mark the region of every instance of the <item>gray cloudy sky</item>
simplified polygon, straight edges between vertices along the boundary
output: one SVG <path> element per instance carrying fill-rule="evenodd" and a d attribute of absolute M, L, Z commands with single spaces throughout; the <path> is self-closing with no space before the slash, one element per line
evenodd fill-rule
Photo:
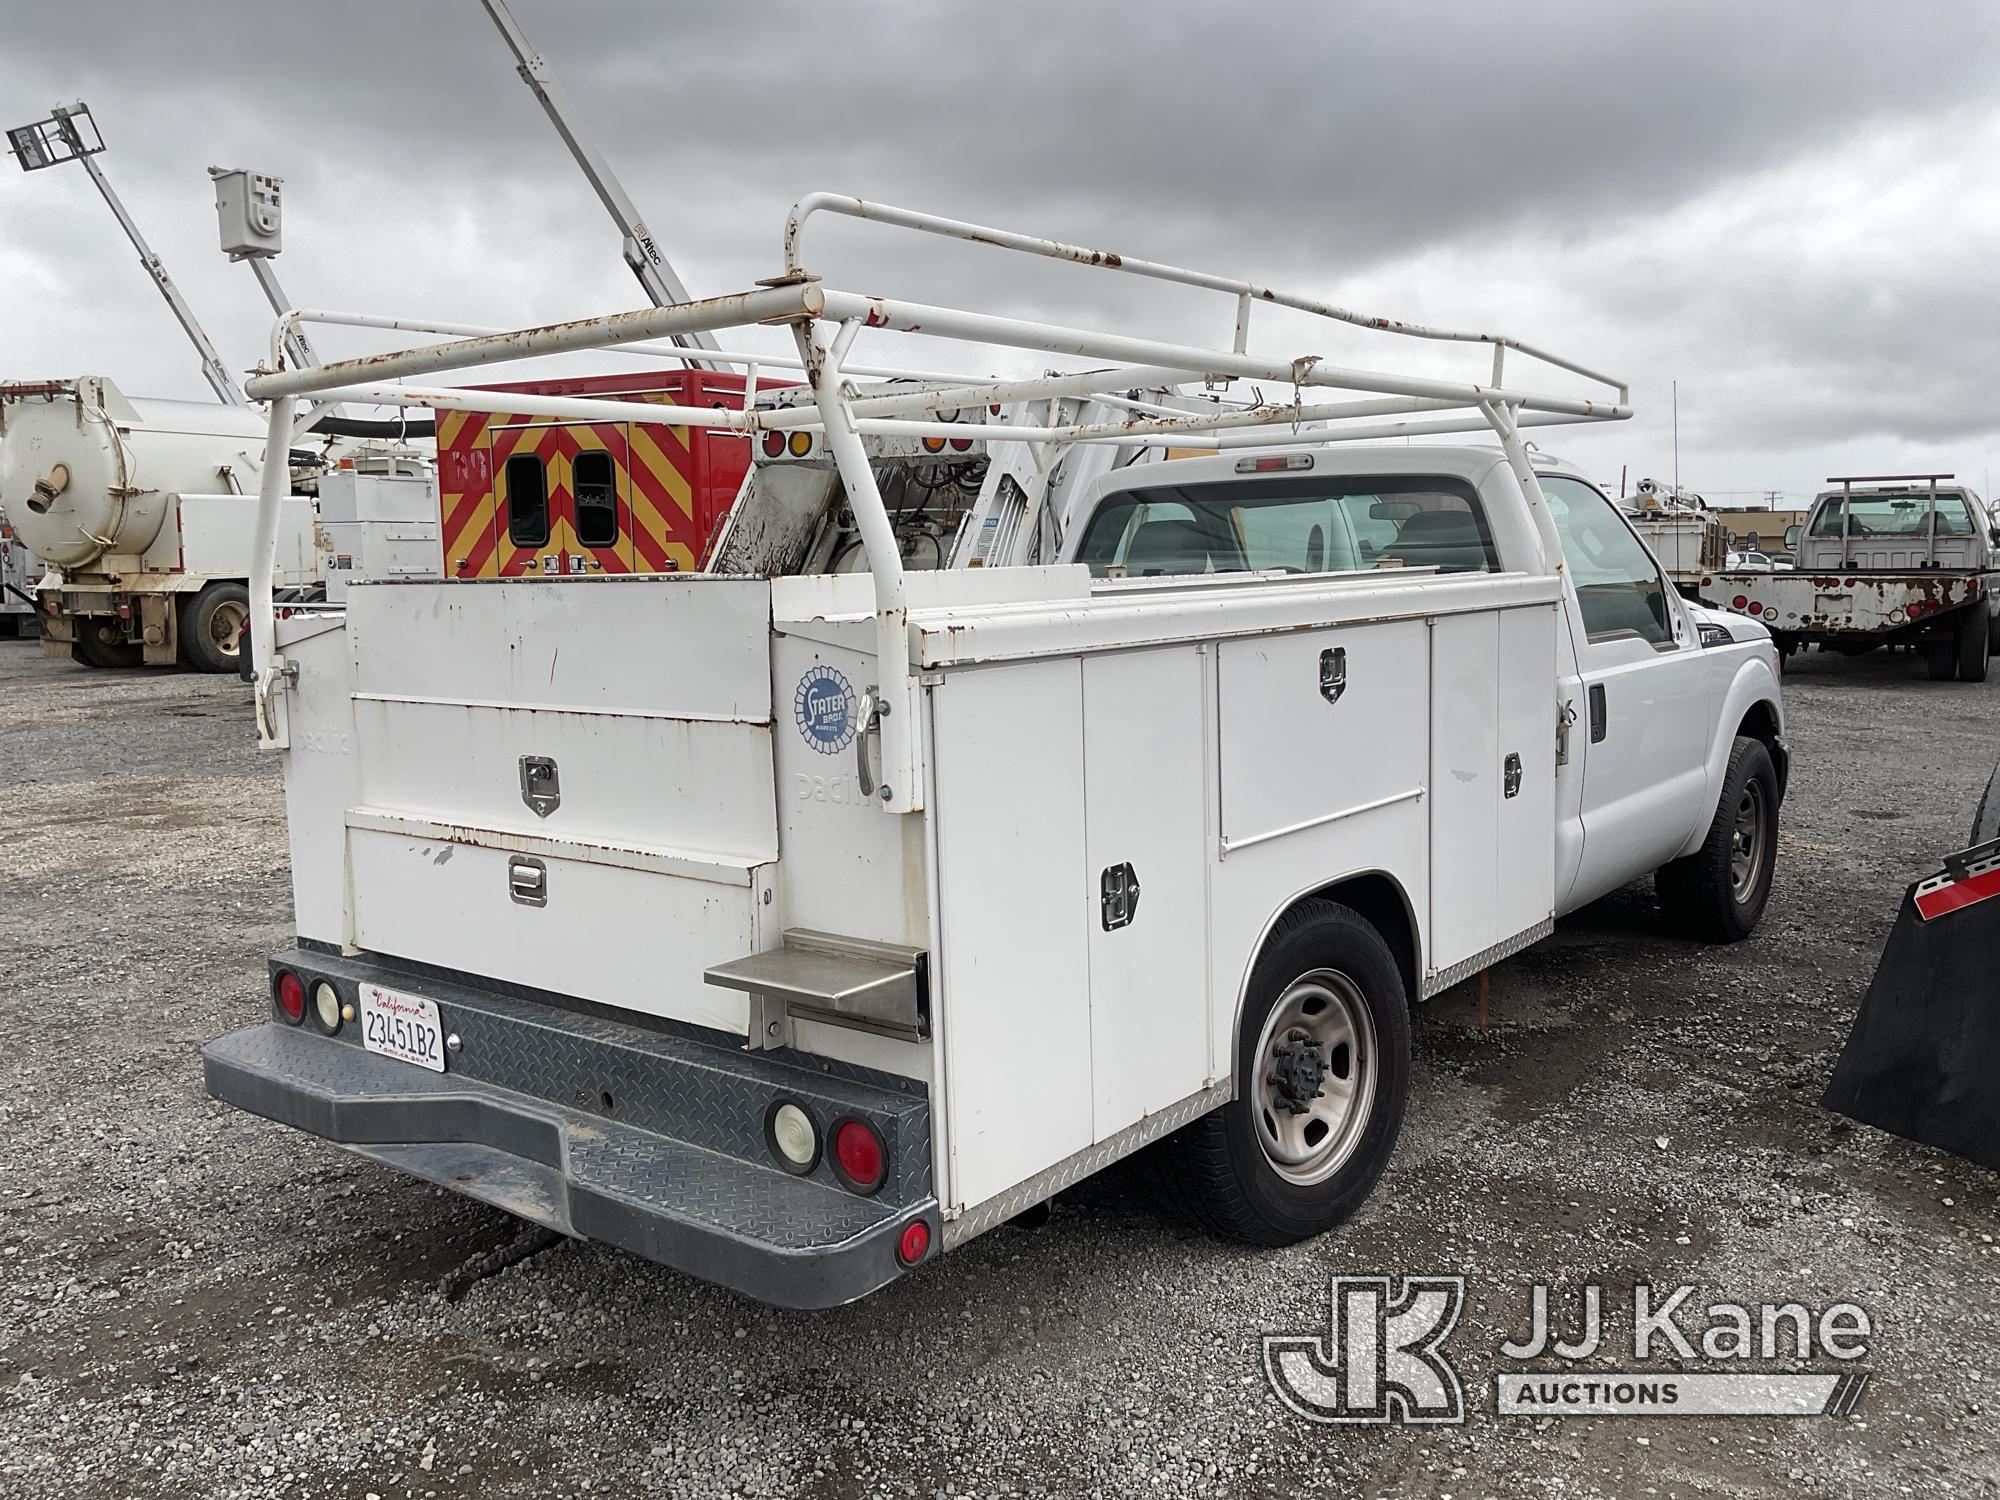
<path fill-rule="evenodd" d="M 1632 380 L 1634 422 L 1545 440 L 1609 480 L 1671 471 L 1669 382 L 1680 381 L 1682 478 L 1708 494 L 1811 489 L 1828 473 L 1946 468 L 1985 488 L 2000 442 L 2000 9 L 1986 3 L 1875 3 L 1309 4 L 712 4 L 515 2 L 516 13 L 578 103 L 695 294 L 738 289 L 776 269 L 785 206 L 809 189 L 840 190 L 1260 280 L 1392 316 L 1504 330 Z M 642 302 L 603 216 L 474 0 L 102 0 L 66 7 L 9 0 L 0 42 L 1 125 L 25 123 L 59 100 L 88 99 L 111 146 L 102 161 L 234 368 L 255 363 L 270 321 L 249 273 L 217 253 L 206 167 L 249 165 L 287 178 L 285 287 L 299 303 L 512 325 L 620 309 Z M 136 394 L 205 396 L 194 359 L 79 168 L 24 175 L 0 166 L 0 377 L 108 373 Z M 916 267 L 901 236 L 828 220 L 807 258 L 833 284 L 1206 341 L 1227 335 L 1226 302 L 962 246 L 926 248 Z M 1382 336 L 1275 322 L 1258 348 L 1382 366 L 1411 357 Z M 1444 367 L 1482 375 L 1480 355 L 1458 350 Z M 327 334 L 324 353 L 373 348 Z"/>

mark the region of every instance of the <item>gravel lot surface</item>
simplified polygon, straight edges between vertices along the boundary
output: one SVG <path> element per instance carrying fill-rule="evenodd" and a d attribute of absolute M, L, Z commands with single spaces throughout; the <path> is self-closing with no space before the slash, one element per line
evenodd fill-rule
<path fill-rule="evenodd" d="M 1257 1496 L 2000 1495 L 2000 1178 L 1821 1112 L 1816 1100 L 1907 884 L 1960 842 L 2000 745 L 2000 685 L 1933 685 L 1914 656 L 1796 658 L 1787 683 L 1796 758 L 1774 899 L 1759 934 L 1734 950 L 1703 950 L 1666 932 L 1645 883 L 1604 901 L 1492 975 L 1492 1031 L 1477 1032 L 1468 985 L 1421 1013 L 1410 1122 L 1389 1174 L 1355 1222 L 1318 1242 L 1272 1254 L 1216 1243 L 1161 1214 L 1129 1165 L 1065 1194 L 1046 1228 L 996 1231 L 859 1305 L 823 1314 L 777 1313 L 616 1251 L 564 1242 L 445 1300 L 439 1279 L 520 1232 L 509 1218 L 207 1100 L 200 1086 L 198 1046 L 264 1015 L 263 956 L 290 941 L 287 857 L 277 765 L 252 750 L 247 688 L 230 678 L 91 672 L 0 641 L 5 896 L 0 915 L 0 1495 L 316 1496 L 1223 1494 Z M 1697 1286 L 1696 1300 L 1859 1302 L 1875 1316 L 1866 1395 L 1853 1419 L 1502 1420 L 1490 1413 L 1497 1344 L 1524 1328 L 1528 1283 L 1555 1282 L 1563 1309 L 1593 1280 L 1616 1307 L 1636 1280 Z M 1464 1274 L 1466 1313 L 1451 1345 L 1476 1409 L 1462 1428 L 1316 1428 L 1280 1408 L 1260 1375 L 1259 1334 L 1326 1329 L 1328 1274 Z"/>

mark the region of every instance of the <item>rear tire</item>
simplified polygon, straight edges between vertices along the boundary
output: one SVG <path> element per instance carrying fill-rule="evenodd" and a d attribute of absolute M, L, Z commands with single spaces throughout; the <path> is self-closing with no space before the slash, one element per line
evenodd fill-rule
<path fill-rule="evenodd" d="M 1668 916 L 1692 935 L 1718 944 L 1739 941 L 1754 931 L 1769 897 L 1776 857 L 1779 797 L 1775 767 L 1763 742 L 1740 736 L 1733 743 L 1720 798 L 1707 835 L 1699 851 L 1662 867 L 1655 875 L 1656 894 Z"/>
<path fill-rule="evenodd" d="M 1985 604 L 1981 601 L 1965 611 L 1956 638 L 1957 676 L 1961 682 L 1976 683 L 1985 681 L 1988 674 L 1990 627 Z"/>
<path fill-rule="evenodd" d="M 1956 677 L 1958 665 L 1958 644 L 1955 638 L 1923 642 L 1929 678 L 1934 681 L 1951 681 Z"/>
<path fill-rule="evenodd" d="M 143 647 L 123 640 L 115 624 L 93 616 L 73 616 L 71 620 L 72 636 L 71 654 L 74 661 L 99 669 L 122 669 L 139 667 L 143 662 Z"/>
<path fill-rule="evenodd" d="M 1164 1141 L 1159 1164 L 1173 1197 L 1202 1225 L 1219 1235 L 1262 1246 L 1285 1246 L 1316 1236 L 1347 1218 L 1367 1196 L 1393 1154 L 1407 1103 L 1411 1047 L 1408 1002 L 1401 970 L 1380 933 L 1354 910 L 1334 902 L 1308 899 L 1286 914 L 1271 932 L 1251 976 L 1237 1039 L 1237 1098 Z"/>
<path fill-rule="evenodd" d="M 180 614 L 179 647 L 183 661 L 192 669 L 213 673 L 236 673 L 242 657 L 242 628 L 248 617 L 248 591 L 245 584 L 219 581 L 206 586 Z"/>

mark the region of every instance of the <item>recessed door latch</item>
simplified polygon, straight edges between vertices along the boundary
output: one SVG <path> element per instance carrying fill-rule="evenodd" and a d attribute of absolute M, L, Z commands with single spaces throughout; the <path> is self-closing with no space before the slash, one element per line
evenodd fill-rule
<path fill-rule="evenodd" d="M 1504 798 L 1511 799 L 1517 795 L 1521 787 L 1523 776 L 1523 767 L 1520 755 L 1516 752 L 1509 752 L 1504 759 L 1503 788 Z"/>
<path fill-rule="evenodd" d="M 520 787 L 523 801 L 538 817 L 547 818 L 558 808 L 561 799 L 557 765 L 553 758 L 541 756 L 521 756 L 519 764 Z"/>
<path fill-rule="evenodd" d="M 547 905 L 548 894 L 546 865 L 541 860 L 523 856 L 512 856 L 508 866 L 508 879 L 511 899 L 518 904 L 541 907 Z"/>
<path fill-rule="evenodd" d="M 1347 684 L 1346 652 L 1344 647 L 1333 647 L 1322 650 L 1319 657 L 1319 690 L 1328 703 L 1337 702 L 1344 692 Z"/>
<path fill-rule="evenodd" d="M 1102 927 L 1108 932 L 1129 925 L 1134 919 L 1141 892 L 1135 871 L 1130 863 L 1122 863 L 1103 870 L 1100 883 Z"/>

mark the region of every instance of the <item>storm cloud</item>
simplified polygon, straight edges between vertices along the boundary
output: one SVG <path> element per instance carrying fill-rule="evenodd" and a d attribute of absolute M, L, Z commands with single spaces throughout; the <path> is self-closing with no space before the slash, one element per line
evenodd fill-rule
<path fill-rule="evenodd" d="M 1671 471 L 1671 382 L 1680 383 L 1680 473 L 1712 496 L 1811 490 L 1827 473 L 1944 468 L 1981 486 L 2000 440 L 1999 363 L 2000 10 L 1977 4 L 1276 5 L 1082 4 L 518 4 L 515 12 L 577 103 L 686 282 L 698 294 L 737 289 L 776 270 L 785 208 L 807 190 L 839 190 L 1238 275 L 1398 317 L 1507 331 L 1631 380 L 1634 422 L 1545 439 L 1610 480 Z M 526 89 L 477 1 L 155 4 L 105 0 L 91 7 L 11 6 L 0 54 L 7 126 L 83 96 L 110 142 L 103 163 L 234 368 L 256 363 L 270 320 L 249 274 L 217 254 L 206 167 L 249 165 L 287 178 L 285 287 L 299 303 L 514 325 L 638 305 L 611 226 Z M 25 379 L 101 371 L 140 394 L 203 396 L 197 365 L 81 171 L 0 176 L 0 376 Z M 962 246 L 920 247 L 865 225 L 815 225 L 809 261 L 834 284 L 1175 336 L 1223 337 L 1231 310 L 1220 300 Z M 1259 347 L 1362 363 L 1413 362 L 1381 336 L 1274 321 Z M 1421 351 L 1416 364 L 1480 374 L 1476 351 Z M 377 347 L 327 334 L 328 353 Z"/>

